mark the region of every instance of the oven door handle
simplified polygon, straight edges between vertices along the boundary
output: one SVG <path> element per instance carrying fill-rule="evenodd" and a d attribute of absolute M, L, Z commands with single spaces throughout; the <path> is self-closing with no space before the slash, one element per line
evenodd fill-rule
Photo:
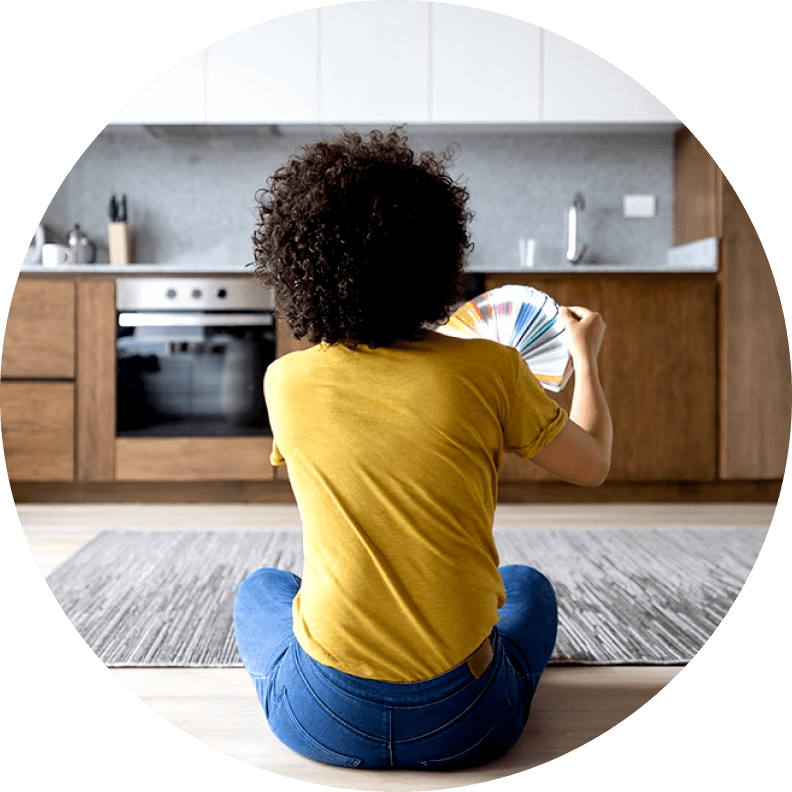
<path fill-rule="evenodd" d="M 234 327 L 243 326 L 273 326 L 273 318 L 271 313 L 200 313 L 178 312 L 171 313 L 121 312 L 118 316 L 118 325 L 122 327 L 161 327 L 184 326 Z"/>

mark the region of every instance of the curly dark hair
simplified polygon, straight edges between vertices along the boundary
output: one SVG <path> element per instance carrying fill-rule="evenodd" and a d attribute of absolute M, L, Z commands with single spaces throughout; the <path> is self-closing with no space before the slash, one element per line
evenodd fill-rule
<path fill-rule="evenodd" d="M 287 321 L 293 336 L 311 341 L 380 347 L 425 337 L 426 326 L 443 322 L 464 297 L 466 256 L 473 246 L 466 227 L 473 214 L 467 209 L 468 191 L 449 176 L 444 163 L 452 158 L 452 151 L 413 153 L 402 128 L 393 128 L 387 135 L 374 129 L 365 139 L 355 132 L 344 131 L 339 138 L 306 145 L 267 180 L 267 187 L 257 191 L 258 222 L 253 236 L 255 273 L 265 287 L 273 288 L 277 314 Z"/>

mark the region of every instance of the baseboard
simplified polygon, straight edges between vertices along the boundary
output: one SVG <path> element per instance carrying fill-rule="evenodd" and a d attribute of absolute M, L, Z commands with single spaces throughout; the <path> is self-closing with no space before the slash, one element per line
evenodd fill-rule
<path fill-rule="evenodd" d="M 223 482 L 109 482 L 93 483 L 51 482 L 19 482 L 10 484 L 15 503 L 296 503 L 289 481 L 255 482 Z M 764 481 L 666 482 L 608 482 L 596 488 L 579 487 L 561 482 L 504 482 L 499 485 L 499 503 L 569 503 L 744 502 L 777 502 L 782 480 Z"/>

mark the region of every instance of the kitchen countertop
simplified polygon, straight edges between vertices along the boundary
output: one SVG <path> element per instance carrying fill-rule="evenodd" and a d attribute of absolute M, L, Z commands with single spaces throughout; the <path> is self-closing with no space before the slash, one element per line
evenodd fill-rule
<path fill-rule="evenodd" d="M 714 273 L 718 271 L 719 259 L 719 241 L 715 236 L 690 243 L 671 247 L 668 251 L 667 264 L 661 267 L 638 264 L 613 263 L 577 264 L 562 263 L 555 266 L 544 264 L 529 268 L 480 268 L 468 270 L 473 274 L 513 273 L 518 274 L 660 274 L 683 273 Z M 171 275 L 194 276 L 231 275 L 253 275 L 254 267 L 235 264 L 224 265 L 215 263 L 174 264 L 160 263 L 117 265 L 99 264 L 77 264 L 46 267 L 40 264 L 26 264 L 21 267 L 21 274 L 49 275 L 64 274 L 108 274 L 118 277 L 141 275 Z"/>
<path fill-rule="evenodd" d="M 232 275 L 253 275 L 253 269 L 238 266 L 167 264 L 136 264 L 121 266 L 105 264 L 87 264 L 85 265 L 66 265 L 47 267 L 40 265 L 24 265 L 19 272 L 24 275 L 40 275 L 47 276 L 66 275 L 105 274 L 121 277 L 141 275 L 170 275 L 193 276 Z M 717 264 L 683 265 L 670 265 L 662 268 L 643 266 L 639 264 L 584 264 L 553 267 L 545 266 L 516 270 L 512 269 L 470 270 L 476 274 L 492 274 L 499 273 L 530 274 L 629 274 L 715 273 L 719 270 Z"/>
<path fill-rule="evenodd" d="M 20 274 L 50 275 L 65 274 L 109 274 L 119 277 L 124 277 L 132 275 L 146 275 L 157 274 L 208 276 L 216 274 L 221 275 L 235 274 L 242 275 L 253 275 L 253 268 L 238 265 L 198 264 L 142 264 L 114 265 L 100 263 L 96 264 L 76 264 L 45 267 L 40 264 L 23 265 Z"/>

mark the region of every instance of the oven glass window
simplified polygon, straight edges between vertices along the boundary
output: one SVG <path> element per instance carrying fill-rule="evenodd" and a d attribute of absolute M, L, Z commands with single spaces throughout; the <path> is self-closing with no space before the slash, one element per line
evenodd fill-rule
<path fill-rule="evenodd" d="M 272 326 L 212 326 L 208 317 L 207 324 L 198 326 L 160 326 L 117 327 L 117 435 L 121 437 L 204 437 L 259 436 L 271 434 L 263 394 L 263 378 L 266 367 L 275 358 L 275 333 Z"/>

